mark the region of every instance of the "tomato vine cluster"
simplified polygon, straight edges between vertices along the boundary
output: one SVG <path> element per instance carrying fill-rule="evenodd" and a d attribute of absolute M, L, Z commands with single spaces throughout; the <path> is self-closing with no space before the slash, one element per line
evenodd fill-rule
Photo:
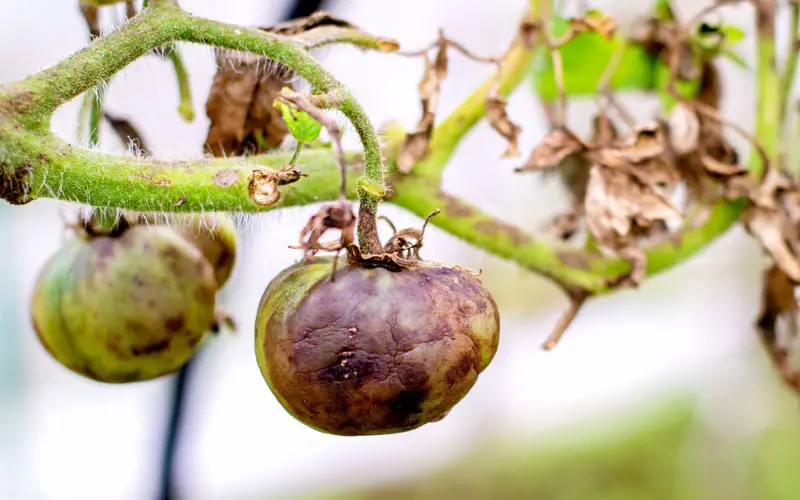
<path fill-rule="evenodd" d="M 70 370 L 99 381 L 117 383 L 154 379 L 183 367 L 208 335 L 230 319 L 218 310 L 216 295 L 229 279 L 236 259 L 237 231 L 228 213 L 165 217 L 162 211 L 257 210 L 328 200 L 300 230 L 301 259 L 266 284 L 255 324 L 255 355 L 264 380 L 285 409 L 300 421 L 320 431 L 344 435 L 380 434 L 406 431 L 440 419 L 465 396 L 499 349 L 499 308 L 474 271 L 424 260 L 420 255 L 427 223 L 436 215 L 450 232 L 555 279 L 573 301 L 544 346 L 551 349 L 590 296 L 621 286 L 636 286 L 650 273 L 676 263 L 741 220 L 775 262 L 765 277 L 763 313 L 758 323 L 766 348 L 783 378 L 800 390 L 798 303 L 795 293 L 800 277 L 800 185 L 779 148 L 796 68 L 796 53 L 779 71 L 775 56 L 775 0 L 754 0 L 759 45 L 757 76 L 759 103 L 755 136 L 721 114 L 722 79 L 715 63 L 721 58 L 747 66 L 734 50 L 744 32 L 706 19 L 711 12 L 738 0 L 721 0 L 682 23 L 667 1 L 657 1 L 654 13 L 623 36 L 611 16 L 590 8 L 569 19 L 553 16 L 550 0 L 533 0 L 503 57 L 480 57 L 442 33 L 426 48 L 400 55 L 424 59 L 418 124 L 382 148 L 372 125 L 355 98 L 308 54 L 311 49 L 342 42 L 382 52 L 397 52 L 400 45 L 323 12 L 260 30 L 233 27 L 184 13 L 173 0 L 145 1 L 141 14 L 130 0 L 79 0 L 91 35 L 99 36 L 99 6 L 125 2 L 131 22 L 60 65 L 0 90 L 0 195 L 16 204 L 67 190 L 74 201 L 138 210 L 88 212 L 73 226 L 74 238 L 52 257 L 41 272 L 31 300 L 32 322 L 44 348 Z M 460 137 L 482 116 L 506 142 L 502 158 L 519 158 L 521 127 L 511 119 L 506 98 L 533 60 L 535 92 L 540 96 L 551 128 L 516 172 L 557 174 L 570 194 L 571 210 L 552 222 L 556 242 L 544 243 L 441 190 L 441 172 Z M 190 91 L 176 42 L 207 42 L 227 49 L 216 54 L 218 68 L 204 109 L 210 121 L 203 160 L 174 165 L 144 158 L 150 154 L 133 124 L 103 111 L 104 86 L 92 88 L 141 55 L 155 53 L 171 61 L 177 73 L 183 118 L 193 119 Z M 60 104 L 84 93 L 90 147 L 97 145 L 99 123 L 105 120 L 125 143 L 138 145 L 137 158 L 129 162 L 65 144 L 39 127 Z M 474 61 L 497 66 L 497 72 L 448 119 L 436 126 L 437 106 L 453 50 Z M 377 232 L 379 202 L 392 196 L 426 220 L 422 228 L 401 229 L 384 243 Z M 661 113 L 641 122 L 617 98 L 617 91 L 644 90 L 661 98 Z M 582 94 L 597 98 L 590 134 L 578 134 L 567 122 L 568 100 Z M 342 129 L 329 110 L 344 114 L 360 137 L 364 154 L 346 155 L 341 144 Z M 304 167 L 302 157 L 312 147 L 335 159 L 339 177 Z M 292 158 L 271 169 L 267 154 L 290 138 L 295 142 Z M 735 130 L 754 150 L 747 165 L 725 134 Z M 791 1 L 793 48 L 800 33 L 800 3 Z M 127 174 L 108 175 L 89 160 L 123 166 Z M 88 84 L 69 77 L 77 66 L 97 77 Z M 347 183 L 352 169 L 365 172 L 357 183 Z M 311 92 L 299 91 L 298 76 L 311 83 Z M 357 195 L 360 201 L 357 214 L 349 199 Z M 302 190 L 307 176 L 315 187 Z M 324 129 L 330 142 L 319 140 Z"/>

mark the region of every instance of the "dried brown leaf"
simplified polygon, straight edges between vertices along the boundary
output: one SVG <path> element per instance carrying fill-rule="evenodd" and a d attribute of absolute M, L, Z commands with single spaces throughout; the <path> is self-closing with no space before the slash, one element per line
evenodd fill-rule
<path fill-rule="evenodd" d="M 763 344 L 775 368 L 788 385 L 800 391 L 800 328 L 798 328 L 798 316 L 800 312 L 795 293 L 796 284 L 776 265 L 765 271 L 762 295 L 762 304 L 761 313 L 757 324 Z"/>
<path fill-rule="evenodd" d="M 796 283 L 800 283 L 800 263 L 797 256 L 792 250 L 798 247 L 798 241 L 791 242 L 787 238 L 787 227 L 789 223 L 778 210 L 752 206 L 746 209 L 744 215 L 745 225 L 748 231 L 760 241 L 763 248 L 770 254 L 777 265 Z"/>
<path fill-rule="evenodd" d="M 396 161 L 397 171 L 405 174 L 410 173 L 415 164 L 425 158 L 435 122 L 435 113 L 439 100 L 441 80 L 446 77 L 448 69 L 447 48 L 447 42 L 440 31 L 437 55 L 433 61 L 425 55 L 425 66 L 423 77 L 418 86 L 422 111 L 422 115 L 414 132 L 408 134 L 400 148 Z"/>
<path fill-rule="evenodd" d="M 668 120 L 669 138 L 671 146 L 677 155 L 685 155 L 694 152 L 698 147 L 700 140 L 700 121 L 696 112 L 683 103 L 679 103 L 674 106 Z"/>
<path fill-rule="evenodd" d="M 405 174 L 410 173 L 414 165 L 426 156 L 430 139 L 430 132 L 427 130 L 418 132 L 414 132 L 407 135 L 398 153 L 396 161 L 396 166 L 398 171 Z"/>
<path fill-rule="evenodd" d="M 355 243 L 356 217 L 351 204 L 345 200 L 326 205 L 310 218 L 301 231 L 299 248 L 303 249 L 305 258 L 310 258 L 319 251 L 326 251 L 337 252 Z M 322 242 L 321 238 L 328 230 L 340 230 L 341 234 L 338 240 Z"/>
<path fill-rule="evenodd" d="M 521 131 L 521 127 L 510 120 L 507 111 L 507 101 L 494 90 L 486 96 L 486 105 L 487 117 L 492 127 L 503 137 L 508 141 L 507 147 L 502 156 L 504 158 L 516 157 L 520 155 L 518 147 L 518 138 Z"/>
<path fill-rule="evenodd" d="M 570 27 L 573 33 L 590 32 L 598 33 L 607 39 L 611 39 L 618 28 L 616 21 L 610 16 L 596 9 L 591 9 L 583 17 L 577 18 L 571 20 Z"/>
<path fill-rule="evenodd" d="M 570 131 L 564 128 L 557 128 L 548 133 L 534 149 L 525 165 L 516 169 L 517 172 L 534 172 L 554 167 L 558 165 L 568 157 L 585 150 L 585 145 Z"/>
<path fill-rule="evenodd" d="M 665 153 L 665 140 L 662 128 L 657 124 L 644 125 L 637 128 L 629 134 L 619 139 L 618 142 L 619 153 L 622 159 L 630 163 L 640 163 L 661 156 Z"/>
<path fill-rule="evenodd" d="M 269 62 L 264 58 L 231 51 L 222 51 L 218 57 L 218 67 L 206 105 L 206 113 L 210 120 L 210 126 L 204 147 L 215 156 L 235 156 L 249 154 L 257 154 L 278 147 L 289 132 L 279 110 L 272 104 L 284 86 L 290 86 L 291 73 L 285 69 L 266 71 Z"/>
<path fill-rule="evenodd" d="M 658 190 L 668 191 L 668 187 L 662 188 L 645 184 L 631 177 L 627 172 L 596 165 L 591 169 L 585 204 L 587 225 L 591 233 L 600 241 L 610 241 L 629 236 L 634 222 L 641 226 L 645 227 L 654 221 L 664 221 L 680 218 L 682 214 L 665 199 L 665 193 Z M 653 173 L 645 173 L 644 177 L 654 177 Z"/>
<path fill-rule="evenodd" d="M 741 175 L 741 174 L 746 173 L 746 168 L 740 165 L 724 163 L 708 155 L 701 155 L 701 161 L 702 165 L 707 172 L 712 175 L 725 177 Z"/>
<path fill-rule="evenodd" d="M 800 206 L 800 192 L 795 188 L 787 186 L 788 180 L 778 172 L 769 171 L 762 185 L 750 195 L 750 203 L 743 215 L 747 230 L 759 240 L 763 248 L 770 254 L 776 265 L 796 283 L 800 283 Z"/>
<path fill-rule="evenodd" d="M 593 118 L 592 125 L 592 129 L 593 133 L 592 138 L 592 145 L 595 147 L 601 147 L 610 146 L 619 136 L 617 129 L 613 122 L 607 114 L 598 114 Z"/>

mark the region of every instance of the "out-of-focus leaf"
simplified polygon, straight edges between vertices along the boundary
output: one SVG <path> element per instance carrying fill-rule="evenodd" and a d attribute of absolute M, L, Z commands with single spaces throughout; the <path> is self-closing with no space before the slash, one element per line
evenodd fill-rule
<path fill-rule="evenodd" d="M 563 60 L 565 92 L 571 96 L 588 96 L 596 93 L 598 85 L 615 53 L 623 42 L 619 36 L 608 40 L 593 31 L 578 34 L 558 50 Z M 660 65 L 654 55 L 649 53 L 640 45 L 626 43 L 619 64 L 610 81 L 611 88 L 619 91 L 650 90 L 654 88 L 655 65 Z M 558 99 L 558 95 L 551 55 L 544 49 L 539 52 L 532 66 L 532 79 L 535 92 L 543 99 L 550 101 Z M 560 23 L 552 22 L 552 32 L 556 38 L 570 28 L 566 20 Z"/>

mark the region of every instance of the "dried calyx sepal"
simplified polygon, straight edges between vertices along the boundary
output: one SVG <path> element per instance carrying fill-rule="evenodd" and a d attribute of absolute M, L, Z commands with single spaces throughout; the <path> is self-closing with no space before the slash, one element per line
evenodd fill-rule
<path fill-rule="evenodd" d="M 337 258 L 333 259 L 334 271 L 337 265 L 339 252 L 346 251 L 350 264 L 360 264 L 370 266 L 380 266 L 398 269 L 413 267 L 421 262 L 419 250 L 422 246 L 425 229 L 431 218 L 439 213 L 438 209 L 425 220 L 422 229 L 410 228 L 396 231 L 378 254 L 363 254 L 358 245 L 356 235 L 357 219 L 351 203 L 347 199 L 347 168 L 341 141 L 341 131 L 338 123 L 318 106 L 329 102 L 336 96 L 319 96 L 302 94 L 284 90 L 278 98 L 281 102 L 292 105 L 297 111 L 305 113 L 324 128 L 328 133 L 335 149 L 341 177 L 339 200 L 325 205 L 313 215 L 302 229 L 300 235 L 300 244 L 291 248 L 303 249 L 305 259 L 310 260 L 320 251 L 335 253 Z M 332 230 L 339 231 L 338 239 L 322 241 L 323 235 Z M 371 228 L 375 233 L 374 237 L 377 240 L 377 228 Z M 335 278 L 335 271 L 331 277 Z"/>

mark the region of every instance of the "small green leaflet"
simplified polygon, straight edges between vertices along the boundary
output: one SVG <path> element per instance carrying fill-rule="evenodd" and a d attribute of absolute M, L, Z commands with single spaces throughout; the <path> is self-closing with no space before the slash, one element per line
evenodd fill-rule
<path fill-rule="evenodd" d="M 281 111 L 283 119 L 293 136 L 298 142 L 305 143 L 310 143 L 317 140 L 322 130 L 322 125 L 307 113 L 299 110 L 293 105 L 287 104 L 276 100 L 273 105 Z"/>

